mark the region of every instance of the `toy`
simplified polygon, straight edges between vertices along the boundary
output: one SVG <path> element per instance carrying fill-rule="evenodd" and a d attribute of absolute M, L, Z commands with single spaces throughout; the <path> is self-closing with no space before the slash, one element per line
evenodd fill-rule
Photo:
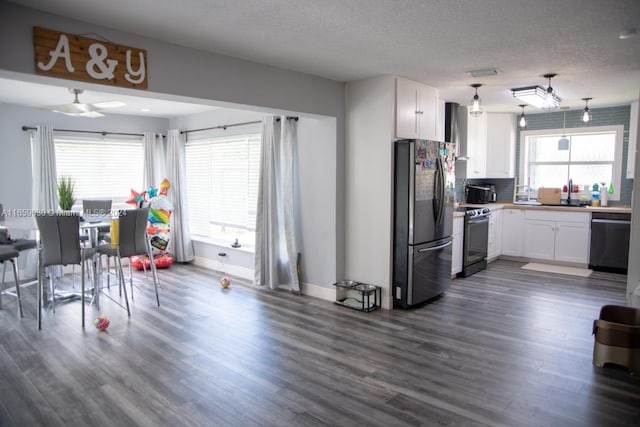
<path fill-rule="evenodd" d="M 168 268 L 174 261 L 173 256 L 168 253 L 164 252 L 159 254 L 154 255 L 154 262 L 155 266 L 159 269 Z M 131 256 L 130 261 L 131 267 L 137 270 L 141 270 L 150 268 L 150 261 L 148 256 Z"/>
<path fill-rule="evenodd" d="M 94 323 L 97 329 L 101 331 L 106 331 L 108 327 L 110 322 L 106 316 L 100 316 L 99 318 L 94 321 Z"/>
<path fill-rule="evenodd" d="M 131 204 L 139 208 L 144 204 L 142 203 L 146 201 L 146 191 L 142 191 L 141 193 L 136 192 L 135 190 L 131 189 L 131 198 L 126 201 L 126 203 Z"/>
<path fill-rule="evenodd" d="M 170 187 L 170 185 L 169 181 L 165 178 L 161 183 L 159 193 L 160 191 L 160 195 L 164 195 L 166 196 Z"/>
<path fill-rule="evenodd" d="M 229 277 L 225 276 L 220 279 L 220 283 L 221 287 L 225 289 L 229 287 L 231 283 L 231 281 Z"/>

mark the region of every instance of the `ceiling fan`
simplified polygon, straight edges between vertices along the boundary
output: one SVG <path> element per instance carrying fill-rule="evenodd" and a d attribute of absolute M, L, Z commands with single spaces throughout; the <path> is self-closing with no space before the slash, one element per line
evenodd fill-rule
<path fill-rule="evenodd" d="M 71 103 L 46 107 L 50 110 L 72 116 L 81 117 L 87 117 L 92 118 L 103 117 L 106 116 L 99 111 L 104 109 L 121 107 L 127 104 L 123 102 L 117 101 L 108 101 L 91 104 L 81 103 L 79 100 L 79 95 L 85 91 L 81 89 L 68 88 L 69 92 L 75 95 L 74 101 Z"/>

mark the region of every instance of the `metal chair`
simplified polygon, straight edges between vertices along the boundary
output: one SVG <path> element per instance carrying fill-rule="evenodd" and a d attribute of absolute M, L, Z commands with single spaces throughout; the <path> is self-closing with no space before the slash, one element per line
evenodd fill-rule
<path fill-rule="evenodd" d="M 158 280 L 156 267 L 153 261 L 153 257 L 146 230 L 148 221 L 149 207 L 129 210 L 121 211 L 119 217 L 118 234 L 117 243 L 113 244 L 107 244 L 98 246 L 97 251 L 100 256 L 115 257 L 118 269 L 118 273 L 121 286 L 124 287 L 125 283 L 122 269 L 121 258 L 127 258 L 138 255 L 147 255 L 152 260 L 151 264 L 152 276 L 156 297 L 157 305 L 160 306 L 158 287 Z M 133 301 L 133 280 L 131 268 L 131 264 L 129 262 L 131 295 Z"/>
<path fill-rule="evenodd" d="M 93 217 L 102 220 L 110 217 L 112 206 L 112 200 L 83 200 L 82 203 L 83 216 L 85 220 L 90 222 Z M 98 229 L 98 241 L 108 239 L 109 227 L 102 227 Z M 82 241 L 88 239 L 88 236 L 81 236 Z"/>
<path fill-rule="evenodd" d="M 37 247 L 37 241 L 34 239 L 29 239 L 19 238 L 17 239 L 11 239 L 11 243 L 0 243 L 0 248 L 5 247 L 10 247 L 16 250 L 20 253 L 27 250 L 36 249 Z M 0 204 L 0 219 L 4 217 L 4 211 L 3 206 L 4 205 Z M 2 282 L 4 285 L 5 278 L 5 274 L 6 270 L 3 268 Z"/>
<path fill-rule="evenodd" d="M 38 260 L 38 285 L 37 298 L 38 302 L 37 317 L 38 329 L 41 329 L 43 279 L 43 271 L 45 267 L 72 265 L 81 265 L 81 287 L 82 327 L 85 328 L 85 264 L 95 253 L 95 249 L 81 247 L 79 236 L 80 217 L 76 214 L 60 213 L 48 215 L 40 215 L 36 216 L 41 242 Z M 55 281 L 52 276 L 50 290 L 53 303 L 53 308 L 55 312 Z"/>
<path fill-rule="evenodd" d="M 17 258 L 19 255 L 19 251 L 7 245 L 2 245 L 4 246 L 0 246 L 0 261 L 3 265 L 3 275 L 2 284 L 0 287 L 0 309 L 2 309 L 2 295 L 4 284 L 4 271 L 6 268 L 6 262 L 10 262 L 12 263 L 17 297 L 20 317 L 23 317 L 23 312 L 21 302 L 20 292 L 20 288 L 16 264 Z"/>

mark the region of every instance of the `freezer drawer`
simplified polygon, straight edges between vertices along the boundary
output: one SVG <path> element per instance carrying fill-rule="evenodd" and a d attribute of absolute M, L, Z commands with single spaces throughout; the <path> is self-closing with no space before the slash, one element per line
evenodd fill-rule
<path fill-rule="evenodd" d="M 591 223 L 591 234 L 590 249 L 589 268 L 596 270 L 627 274 L 629 245 L 631 222 L 631 215 L 619 213 L 593 213 Z"/>
<path fill-rule="evenodd" d="M 394 306 L 406 308 L 420 304 L 441 294 L 451 286 L 452 236 L 436 241 L 420 245 L 410 246 L 407 253 L 406 274 L 406 281 L 399 281 L 394 284 Z"/>

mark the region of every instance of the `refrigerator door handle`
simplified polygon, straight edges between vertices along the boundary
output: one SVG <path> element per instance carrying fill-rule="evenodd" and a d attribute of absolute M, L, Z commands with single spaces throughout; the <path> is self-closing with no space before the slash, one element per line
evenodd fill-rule
<path fill-rule="evenodd" d="M 418 253 L 421 253 L 433 251 L 441 249 L 451 245 L 452 244 L 452 240 L 451 240 L 447 242 L 447 243 L 433 247 L 429 248 L 420 249 L 419 248 Z"/>
<path fill-rule="evenodd" d="M 445 183 L 444 171 L 442 161 L 439 155 L 436 160 L 437 170 L 437 177 L 438 187 L 436 192 L 438 199 L 438 212 L 436 222 L 438 224 L 442 221 L 442 217 L 444 212 L 445 202 L 445 188 L 444 181 Z"/>
<path fill-rule="evenodd" d="M 433 208 L 434 224 L 438 224 L 440 220 L 440 202 L 439 198 L 440 190 L 440 176 L 438 168 L 440 168 L 436 160 L 437 169 L 434 178 L 434 189 L 433 204 Z"/>

